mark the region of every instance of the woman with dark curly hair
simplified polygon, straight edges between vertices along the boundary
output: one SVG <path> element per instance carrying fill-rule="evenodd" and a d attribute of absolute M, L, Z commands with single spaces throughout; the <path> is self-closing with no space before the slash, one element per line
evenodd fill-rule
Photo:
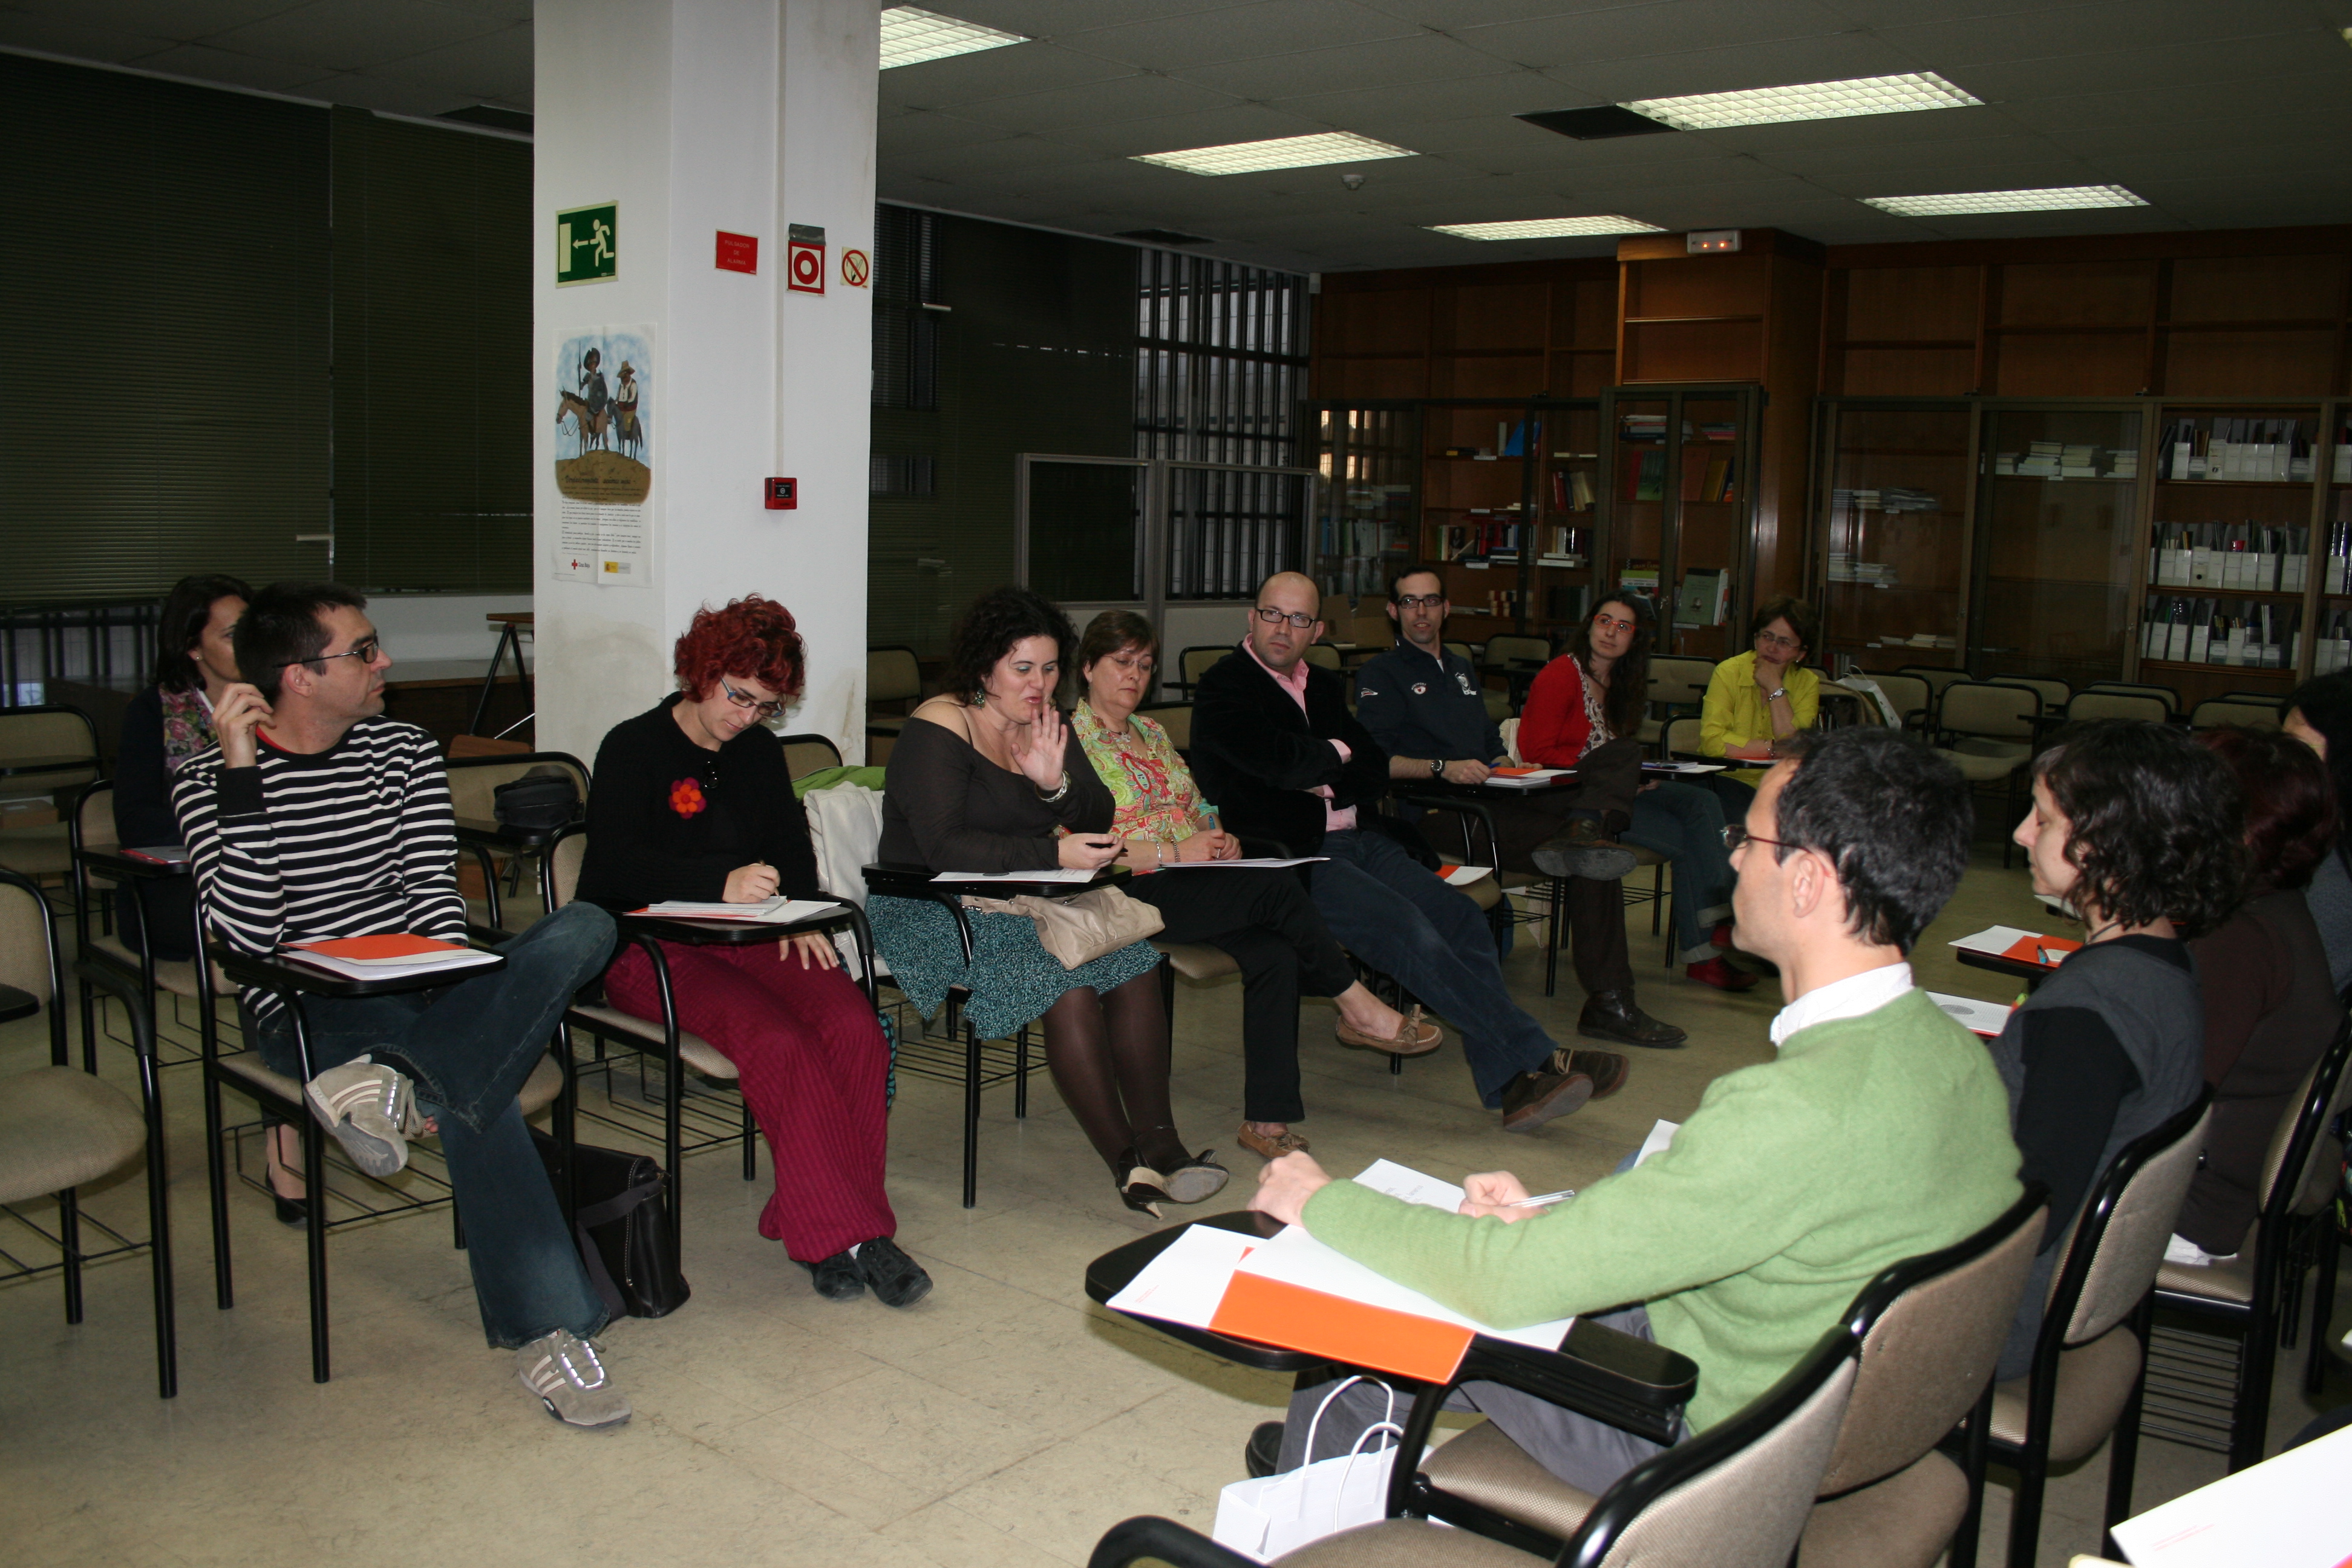
<path fill-rule="evenodd" d="M 1077 638 L 1066 614 L 1027 588 L 1003 587 L 977 599 L 952 632 L 941 694 L 917 708 L 888 758 L 880 859 L 963 873 L 1099 868 L 1119 857 L 1112 798 L 1053 699 Z M 1175 1129 L 1170 1094 L 1170 1044 L 1156 971 L 1160 955 L 1140 941 L 1068 970 L 1045 950 L 1030 920 L 1003 912 L 970 911 L 973 960 L 966 966 L 950 913 L 928 900 L 874 896 L 866 912 L 896 982 L 928 1019 L 955 986 L 970 992 L 967 1017 L 983 1037 L 1002 1038 L 1042 1017 L 1046 1058 L 1055 1083 L 1130 1208 L 1157 1215 L 1159 1201 L 1200 1202 L 1223 1187 L 1229 1173 L 1205 1152 L 1191 1154 Z"/>
<path fill-rule="evenodd" d="M 2294 1108 L 2294 1092 L 2341 1023 L 2344 1009 L 2330 982 L 2322 940 L 2302 893 L 2315 866 L 2333 856 L 2338 832 L 2335 791 L 2326 765 L 2307 746 L 2283 733 L 2224 727 L 2196 736 L 2231 768 L 2244 799 L 2248 878 L 2243 902 L 2225 923 L 2190 943 L 2204 993 L 2204 1077 L 2214 1088 L 2213 1119 L 2204 1154 L 2175 1226 L 2170 1261 L 2198 1267 L 2235 1255 L 2258 1212 L 2261 1173 L 2273 1131 Z"/>
<path fill-rule="evenodd" d="M 2010 1090 L 2023 1181 L 2043 1183 L 2051 1194 L 2050 1221 L 1997 1376 L 2021 1377 L 2029 1369 L 2060 1239 L 2097 1179 L 2125 1144 L 2154 1130 L 2193 1100 L 2204 1080 L 2204 1005 L 2187 942 L 2218 926 L 2237 905 L 2244 880 L 2243 812 L 2237 784 L 2217 756 L 2182 731 L 2158 722 L 2113 721 L 2083 725 L 2034 760 L 2033 808 L 2012 836 L 2026 851 L 2034 892 L 2068 901 L 2086 928 L 2083 944 L 2014 1013 L 1990 1048 Z"/>
<path fill-rule="evenodd" d="M 2352 673 L 2336 673 L 2309 679 L 2287 697 L 2284 731 L 2310 747 L 2326 766 L 2336 793 L 2338 824 L 2352 824 Z M 2333 852 L 2318 862 L 2305 895 L 2324 944 L 2332 984 L 2340 993 L 2352 986 L 2352 842 L 2341 834 Z"/>
<path fill-rule="evenodd" d="M 793 792 L 780 738 L 765 726 L 802 691 L 806 662 L 793 618 L 782 605 L 755 595 L 698 613 L 675 647 L 677 692 L 608 732 L 597 753 L 588 805 L 589 847 L 578 886 L 580 897 L 619 911 L 662 900 L 742 903 L 822 896 L 804 813 Z M 820 1295 L 845 1301 L 870 1289 L 887 1306 L 909 1306 L 930 1291 L 930 1277 L 895 1244 L 896 1219 L 884 1190 L 888 1047 L 865 992 L 844 973 L 828 936 L 787 936 L 773 945 L 698 946 L 662 943 L 680 1026 L 726 1055 L 770 1148 L 776 1183 L 758 1227 L 812 1274 Z M 625 945 L 604 979 L 611 1004 L 634 1016 L 658 1022 L 662 1007 L 650 960 L 634 944 Z"/>

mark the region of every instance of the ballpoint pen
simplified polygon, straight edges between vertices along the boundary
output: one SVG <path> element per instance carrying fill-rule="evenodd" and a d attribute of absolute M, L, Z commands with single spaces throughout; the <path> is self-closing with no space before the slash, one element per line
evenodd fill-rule
<path fill-rule="evenodd" d="M 1576 1196 L 1576 1190 L 1566 1189 L 1511 1202 L 1498 1206 L 1508 1208 L 1517 1208 L 1550 1205 Z"/>

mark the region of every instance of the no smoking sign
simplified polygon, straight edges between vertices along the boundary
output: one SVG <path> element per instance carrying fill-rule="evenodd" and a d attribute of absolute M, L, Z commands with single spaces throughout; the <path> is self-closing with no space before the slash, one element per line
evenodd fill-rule
<path fill-rule="evenodd" d="M 841 262 L 842 279 L 845 286 L 863 289 L 867 286 L 870 273 L 870 262 L 866 251 L 849 247 L 843 252 Z"/>
<path fill-rule="evenodd" d="M 792 224 L 788 227 L 787 250 L 787 282 L 789 289 L 822 295 L 825 292 L 825 232 L 823 226 Z"/>

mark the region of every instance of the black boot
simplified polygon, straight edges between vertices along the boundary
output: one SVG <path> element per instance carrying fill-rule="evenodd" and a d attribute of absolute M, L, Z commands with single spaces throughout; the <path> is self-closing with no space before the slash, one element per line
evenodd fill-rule
<path fill-rule="evenodd" d="M 1675 1048 L 1685 1044 L 1688 1036 L 1683 1029 L 1652 1017 L 1635 1005 L 1631 991 L 1595 994 L 1588 998 L 1578 1021 L 1578 1033 L 1584 1037 L 1628 1045 L 1655 1048 Z"/>

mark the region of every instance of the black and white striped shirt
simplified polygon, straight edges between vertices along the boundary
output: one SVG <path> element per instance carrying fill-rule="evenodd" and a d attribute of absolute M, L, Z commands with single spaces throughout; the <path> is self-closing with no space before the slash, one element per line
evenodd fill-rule
<path fill-rule="evenodd" d="M 257 734 L 258 760 L 254 768 L 228 769 L 217 746 L 192 757 L 176 776 L 172 794 L 210 929 L 237 950 L 265 956 L 287 942 L 405 931 L 463 942 L 466 913 L 455 879 L 456 844 L 451 802 L 437 746 L 425 730 L 375 716 L 357 722 L 330 751 L 313 755 L 284 752 Z M 273 994 L 250 996 L 257 1016 L 267 1016 L 280 1005 Z"/>

